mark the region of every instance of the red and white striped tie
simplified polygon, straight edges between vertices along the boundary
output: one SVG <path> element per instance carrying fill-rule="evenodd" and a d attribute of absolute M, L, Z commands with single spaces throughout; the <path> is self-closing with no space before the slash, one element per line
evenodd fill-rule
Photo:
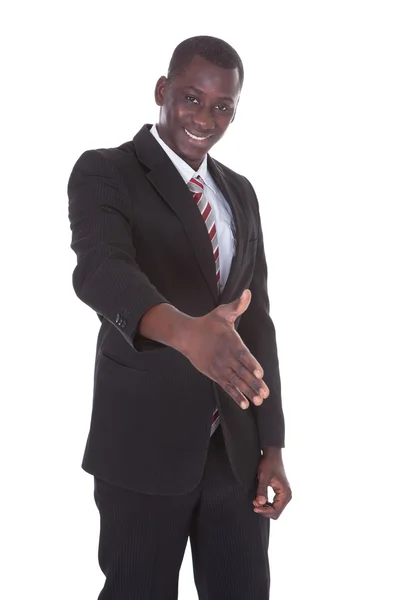
<path fill-rule="evenodd" d="M 210 204 L 207 200 L 204 194 L 204 184 L 198 179 L 192 178 L 188 184 L 190 190 L 193 194 L 193 197 L 196 202 L 205 223 L 212 246 L 216 270 L 216 278 L 218 290 L 219 291 L 220 274 L 219 259 L 219 250 L 218 241 L 214 216 L 212 208 Z"/>
<path fill-rule="evenodd" d="M 204 194 L 204 186 L 199 177 L 197 178 L 193 178 L 188 182 L 188 186 L 193 195 L 193 197 L 196 202 L 205 223 L 212 247 L 214 257 L 216 273 L 216 279 L 218 290 L 219 292 L 220 283 L 219 248 L 215 221 L 213 211 L 211 206 Z M 220 420 L 218 410 L 216 408 L 213 414 L 210 436 L 215 432 Z"/>

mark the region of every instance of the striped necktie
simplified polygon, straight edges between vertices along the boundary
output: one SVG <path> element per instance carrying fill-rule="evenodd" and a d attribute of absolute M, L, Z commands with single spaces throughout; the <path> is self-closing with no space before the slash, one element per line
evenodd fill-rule
<path fill-rule="evenodd" d="M 211 205 L 207 200 L 204 193 L 204 186 L 200 179 L 201 178 L 192 178 L 188 183 L 189 188 L 193 195 L 193 197 L 196 202 L 206 226 L 212 247 L 216 270 L 216 278 L 218 290 L 219 291 L 220 274 L 219 257 L 219 249 L 214 214 Z"/>
<path fill-rule="evenodd" d="M 207 200 L 204 193 L 204 186 L 198 175 L 197 179 L 192 177 L 188 183 L 188 186 L 199 209 L 205 224 L 212 247 L 215 264 L 217 288 L 220 289 L 220 273 L 218 240 L 214 215 L 211 205 Z M 210 435 L 211 436 L 219 425 L 220 418 L 219 417 L 218 409 L 215 409 L 213 414 Z"/>

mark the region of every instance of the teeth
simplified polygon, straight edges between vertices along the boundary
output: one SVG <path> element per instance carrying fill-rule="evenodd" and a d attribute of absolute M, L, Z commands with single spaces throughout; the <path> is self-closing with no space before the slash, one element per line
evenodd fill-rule
<path fill-rule="evenodd" d="M 211 136 L 201 137 L 199 137 L 192 134 L 187 130 L 185 128 L 185 131 L 190 138 L 200 141 L 206 140 L 206 139 Z"/>

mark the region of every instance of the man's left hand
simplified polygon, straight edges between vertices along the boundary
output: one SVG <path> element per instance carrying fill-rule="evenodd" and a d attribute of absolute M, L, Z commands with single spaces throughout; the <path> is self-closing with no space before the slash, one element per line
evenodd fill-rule
<path fill-rule="evenodd" d="M 255 512 L 271 519 L 277 519 L 291 499 L 292 495 L 291 489 L 285 473 L 282 458 L 282 453 L 280 448 L 270 447 L 265 450 L 259 464 L 258 473 L 258 485 L 256 498 L 253 502 Z M 268 503 L 268 498 L 267 489 L 269 485 L 276 492 L 272 503 Z"/>

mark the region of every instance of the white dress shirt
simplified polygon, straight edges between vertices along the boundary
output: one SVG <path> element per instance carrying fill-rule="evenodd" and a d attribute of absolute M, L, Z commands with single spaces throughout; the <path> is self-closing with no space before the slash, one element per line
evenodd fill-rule
<path fill-rule="evenodd" d="M 210 204 L 214 213 L 219 249 L 220 273 L 220 292 L 224 289 L 229 273 L 233 256 L 235 252 L 235 243 L 233 233 L 233 219 L 231 209 L 227 201 L 209 173 L 207 165 L 207 154 L 197 172 L 172 150 L 160 137 L 155 123 L 150 130 L 150 131 L 166 153 L 180 174 L 187 185 L 191 178 L 200 176 L 205 185 L 204 190 L 205 198 Z"/>

